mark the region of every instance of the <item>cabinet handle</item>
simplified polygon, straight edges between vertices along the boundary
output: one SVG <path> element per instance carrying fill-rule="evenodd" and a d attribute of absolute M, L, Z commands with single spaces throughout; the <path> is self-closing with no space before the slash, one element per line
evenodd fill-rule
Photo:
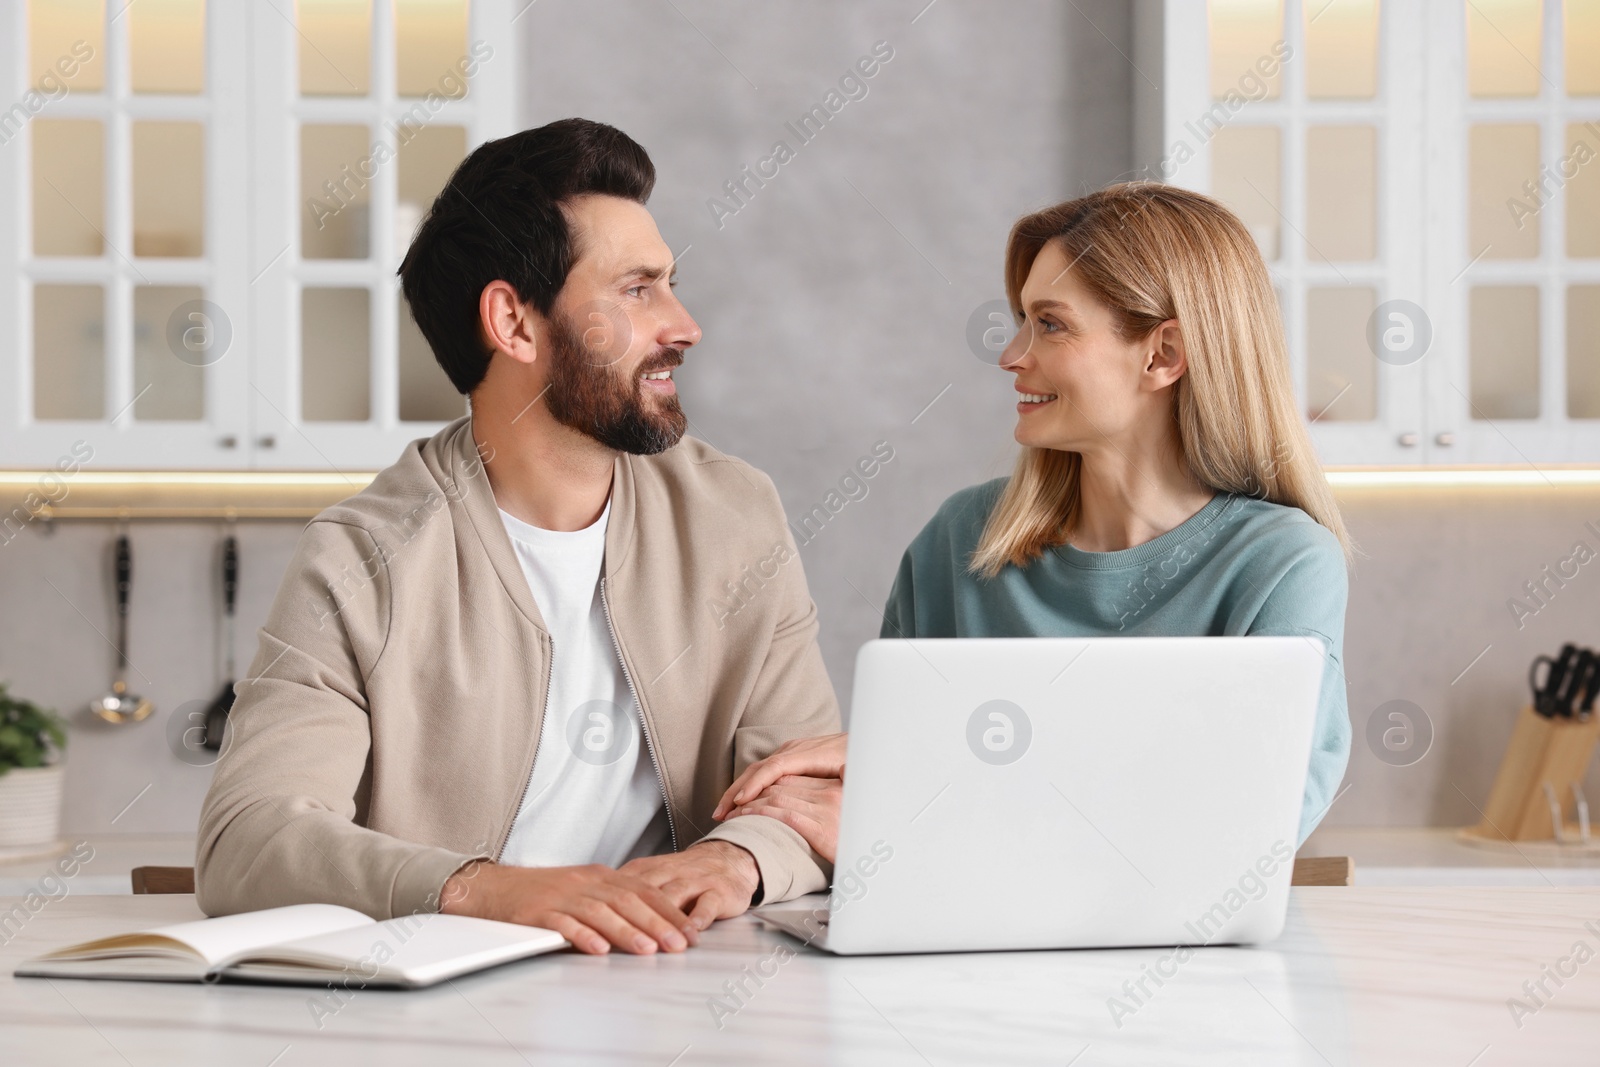
<path fill-rule="evenodd" d="M 238 438 L 234 435 L 225 435 L 220 438 L 218 442 L 219 447 L 226 449 L 232 449 L 237 447 L 238 443 Z"/>
<path fill-rule="evenodd" d="M 1442 431 L 1435 435 L 1435 443 L 1440 446 L 1448 447 L 1454 445 L 1454 433 L 1447 431 Z"/>
<path fill-rule="evenodd" d="M 1412 431 L 1408 431 L 1400 434 L 1397 439 L 1399 444 L 1404 447 L 1414 447 L 1418 445 L 1420 440 L 1420 435 L 1416 432 Z"/>
<path fill-rule="evenodd" d="M 259 437 L 257 443 L 260 448 L 267 449 L 274 448 L 276 443 L 275 436 L 271 435 L 264 435 Z"/>

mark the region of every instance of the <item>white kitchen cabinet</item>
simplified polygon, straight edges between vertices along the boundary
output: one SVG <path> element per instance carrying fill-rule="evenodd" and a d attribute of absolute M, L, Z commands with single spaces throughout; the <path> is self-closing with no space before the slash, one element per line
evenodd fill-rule
<path fill-rule="evenodd" d="M 86 441 L 99 468 L 364 470 L 390 464 L 408 440 L 430 434 L 466 409 L 409 319 L 395 272 L 416 225 L 455 165 L 476 145 L 514 130 L 514 0 L 262 0 L 248 4 L 175 0 L 146 7 L 94 0 L 46 0 L 0 8 L 0 100 L 16 101 L 0 122 L 0 467 L 48 467 Z"/>
<path fill-rule="evenodd" d="M 1486 464 L 1532 466 L 1600 461 L 1600 63 L 1600 5 L 1559 0 L 1508 0 L 1490 5 L 1451 0 L 1380 3 L 1375 0 L 1140 0 L 1135 63 L 1157 77 L 1135 78 L 1141 174 L 1215 195 L 1235 210 L 1255 234 L 1278 289 L 1296 387 L 1322 461 L 1329 464 Z M 1416 339 L 1426 333 L 1432 340 L 1419 357 Z"/>

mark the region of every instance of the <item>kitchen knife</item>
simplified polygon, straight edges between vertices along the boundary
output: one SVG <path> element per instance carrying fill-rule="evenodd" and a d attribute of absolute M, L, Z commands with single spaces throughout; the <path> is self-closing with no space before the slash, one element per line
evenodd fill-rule
<path fill-rule="evenodd" d="M 1585 682 L 1585 674 L 1587 650 L 1569 642 L 1563 646 L 1558 663 L 1560 678 L 1552 677 L 1550 690 L 1551 694 L 1552 714 L 1569 719 L 1573 717 L 1575 699 Z"/>
<path fill-rule="evenodd" d="M 1587 651 L 1589 667 L 1584 686 L 1581 693 L 1575 690 L 1575 699 L 1577 703 L 1577 711 L 1580 717 L 1587 719 L 1592 713 L 1596 698 L 1600 693 L 1600 654 L 1592 650 Z"/>
<path fill-rule="evenodd" d="M 1542 716 L 1550 719 L 1560 713 L 1556 699 L 1566 681 L 1566 677 L 1576 656 L 1576 645 L 1566 644 L 1555 659 L 1544 656 L 1537 656 L 1530 671 L 1530 684 L 1533 688 L 1535 711 Z M 1543 685 L 1533 685 L 1533 679 L 1540 662 L 1547 663 L 1548 669 Z"/>
<path fill-rule="evenodd" d="M 1541 654 L 1534 657 L 1529 669 L 1528 682 L 1531 694 L 1532 708 L 1541 717 L 1549 718 L 1552 714 L 1547 694 L 1550 678 L 1554 671 L 1555 662 L 1551 657 Z M 1541 665 L 1546 667 L 1545 681 L 1541 683 L 1538 679 L 1538 670 Z"/>

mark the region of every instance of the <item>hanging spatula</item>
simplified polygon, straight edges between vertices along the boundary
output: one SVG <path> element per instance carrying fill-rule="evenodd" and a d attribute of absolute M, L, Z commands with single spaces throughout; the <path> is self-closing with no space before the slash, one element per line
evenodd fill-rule
<path fill-rule="evenodd" d="M 223 590 L 224 598 L 223 641 L 225 665 L 225 678 L 221 691 L 208 707 L 205 717 L 203 747 L 215 751 L 220 750 L 230 711 L 235 699 L 234 687 L 235 671 L 234 642 L 234 625 L 239 563 L 236 537 L 230 534 L 223 543 Z"/>

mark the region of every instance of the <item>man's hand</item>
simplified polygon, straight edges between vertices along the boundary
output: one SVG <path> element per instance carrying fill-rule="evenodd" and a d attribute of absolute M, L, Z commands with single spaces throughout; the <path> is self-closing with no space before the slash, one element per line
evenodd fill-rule
<path fill-rule="evenodd" d="M 689 910 L 689 922 L 696 931 L 708 928 L 714 920 L 734 917 L 745 912 L 759 884 L 759 871 L 752 855 L 741 847 L 719 840 L 700 842 L 679 853 L 637 858 L 625 864 L 619 872 L 634 876 L 657 890 L 676 908 Z"/>
<path fill-rule="evenodd" d="M 787 774 L 749 801 L 730 810 L 726 818 L 748 815 L 763 815 L 779 820 L 798 832 L 815 851 L 831 863 L 835 860 L 840 807 L 844 780 L 835 777 L 821 778 Z"/>
<path fill-rule="evenodd" d="M 558 932 L 583 953 L 604 954 L 613 946 L 631 953 L 677 952 L 697 943 L 699 927 L 655 886 L 637 876 L 600 865 L 542 868 L 504 866 L 481 859 L 462 866 L 446 882 L 442 890 L 440 911 L 546 928 Z"/>
<path fill-rule="evenodd" d="M 839 733 L 785 742 L 766 758 L 751 764 L 735 780 L 720 800 L 712 816 L 718 820 L 725 819 L 734 808 L 755 798 L 779 779 L 787 775 L 842 779 L 844 775 L 847 733 Z"/>

